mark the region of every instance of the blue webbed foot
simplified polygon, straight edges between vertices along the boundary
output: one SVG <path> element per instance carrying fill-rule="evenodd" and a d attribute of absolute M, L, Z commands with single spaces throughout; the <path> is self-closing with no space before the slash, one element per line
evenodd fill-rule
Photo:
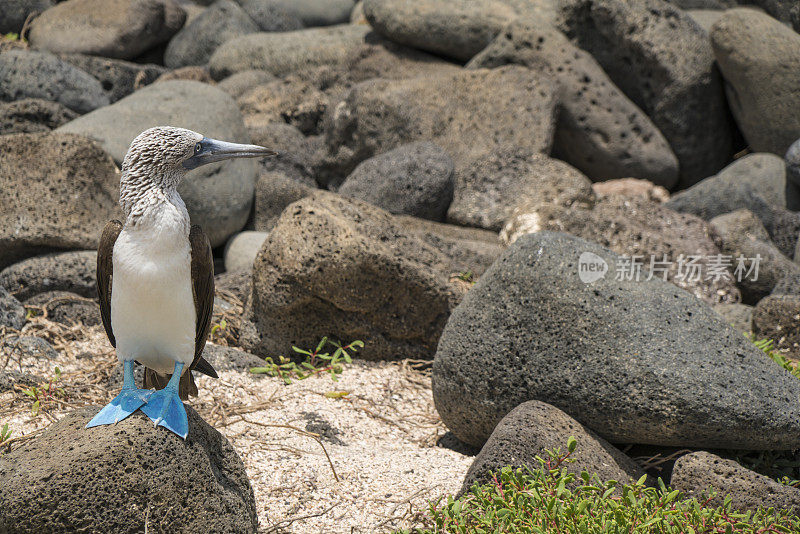
<path fill-rule="evenodd" d="M 188 436 L 188 418 L 183 403 L 180 398 L 178 392 L 179 381 L 184 364 L 176 363 L 173 375 L 164 389 L 153 392 L 148 400 L 147 404 L 140 409 L 158 426 L 162 426 L 184 439 Z"/>
<path fill-rule="evenodd" d="M 156 426 L 163 426 L 185 440 L 188 434 L 188 421 L 186 412 L 183 404 L 176 391 L 171 390 L 168 386 L 163 389 L 153 392 L 146 405 L 141 408 L 144 413 L 154 422 Z"/>
<path fill-rule="evenodd" d="M 114 424 L 124 419 L 147 403 L 152 391 L 133 388 L 123 388 L 121 392 L 94 417 L 85 427 L 89 428 L 102 425 Z"/>

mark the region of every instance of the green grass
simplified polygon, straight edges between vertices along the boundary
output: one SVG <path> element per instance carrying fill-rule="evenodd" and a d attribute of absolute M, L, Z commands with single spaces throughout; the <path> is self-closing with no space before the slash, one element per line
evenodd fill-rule
<path fill-rule="evenodd" d="M 667 488 L 659 478 L 657 487 L 645 487 L 645 476 L 634 483 L 621 485 L 614 481 L 601 482 L 597 477 L 584 472 L 578 477 L 567 472 L 564 466 L 577 445 L 571 437 L 566 455 L 548 451 L 547 459 L 537 458 L 539 465 L 535 470 L 503 468 L 489 484 L 475 485 L 461 498 L 448 497 L 432 503 L 422 520 L 423 526 L 410 532 L 417 534 L 507 534 L 561 533 L 565 534 L 644 533 L 767 533 L 800 532 L 800 517 L 771 509 L 740 513 L 732 508 L 728 497 L 720 507 L 707 506 L 711 499 L 687 499 L 678 491 Z"/>
<path fill-rule="evenodd" d="M 343 369 L 343 364 L 352 362 L 351 354 L 364 346 L 364 342 L 356 340 L 346 345 L 342 345 L 323 336 L 316 349 L 309 351 L 293 346 L 292 349 L 300 360 L 299 362 L 284 356 L 279 356 L 277 361 L 270 357 L 265 358 L 265 366 L 251 368 L 250 372 L 256 374 L 264 374 L 282 379 L 287 386 L 293 379 L 302 380 L 314 375 L 328 372 L 333 380 L 337 380 Z M 332 353 L 323 351 L 327 345 L 332 345 L 336 350 Z"/>

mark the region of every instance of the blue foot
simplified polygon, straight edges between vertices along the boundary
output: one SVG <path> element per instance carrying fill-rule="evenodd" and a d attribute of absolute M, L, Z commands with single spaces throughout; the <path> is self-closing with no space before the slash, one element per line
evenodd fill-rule
<path fill-rule="evenodd" d="M 173 391 L 168 387 L 161 390 L 153 392 L 146 405 L 141 407 L 142 411 L 154 422 L 156 426 L 163 426 L 185 440 L 188 434 L 188 421 L 186 412 L 183 404 L 178 395 L 177 391 Z"/>
<path fill-rule="evenodd" d="M 102 425 L 114 424 L 124 419 L 140 408 L 148 402 L 148 398 L 152 395 L 153 391 L 131 388 L 123 388 L 119 395 L 103 408 L 85 427 L 89 428 Z"/>
<path fill-rule="evenodd" d="M 188 434 L 188 421 L 185 409 L 178 393 L 179 381 L 184 364 L 176 363 L 173 375 L 164 389 L 153 392 L 148 400 L 147 404 L 140 409 L 158 426 L 162 426 L 171 431 L 185 440 Z"/>

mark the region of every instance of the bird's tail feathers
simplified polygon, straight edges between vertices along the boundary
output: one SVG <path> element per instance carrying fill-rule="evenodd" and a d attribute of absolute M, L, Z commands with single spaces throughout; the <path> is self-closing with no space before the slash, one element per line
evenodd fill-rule
<path fill-rule="evenodd" d="M 167 384 L 172 374 L 162 375 L 149 368 L 145 368 L 143 384 L 143 389 L 149 389 L 153 388 L 157 390 L 163 389 Z M 189 396 L 198 396 L 198 390 L 193 378 L 191 369 L 181 376 L 179 384 L 179 396 L 181 400 L 187 400 Z"/>

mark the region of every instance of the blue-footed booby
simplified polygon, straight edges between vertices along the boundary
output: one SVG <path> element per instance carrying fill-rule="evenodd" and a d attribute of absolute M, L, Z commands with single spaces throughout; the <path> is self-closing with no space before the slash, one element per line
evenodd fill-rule
<path fill-rule="evenodd" d="M 213 367 L 201 357 L 209 333 L 214 295 L 213 259 L 209 240 L 199 226 L 191 225 L 186 207 L 176 189 L 187 172 L 202 165 L 231 158 L 272 156 L 275 152 L 260 146 L 230 143 L 207 138 L 190 130 L 173 127 L 155 127 L 142 132 L 132 142 L 123 162 L 119 201 L 125 218 L 124 223 L 113 219 L 105 226 L 98 249 L 97 279 L 102 321 L 109 339 L 123 365 L 124 378 L 121 392 L 88 423 L 86 428 L 115 423 L 140 409 L 157 425 L 163 426 L 185 439 L 188 433 L 188 421 L 182 400 L 198 392 L 190 371 L 194 370 L 216 377 Z M 137 389 L 133 378 L 133 365 L 135 361 L 145 366 L 144 389 Z"/>

